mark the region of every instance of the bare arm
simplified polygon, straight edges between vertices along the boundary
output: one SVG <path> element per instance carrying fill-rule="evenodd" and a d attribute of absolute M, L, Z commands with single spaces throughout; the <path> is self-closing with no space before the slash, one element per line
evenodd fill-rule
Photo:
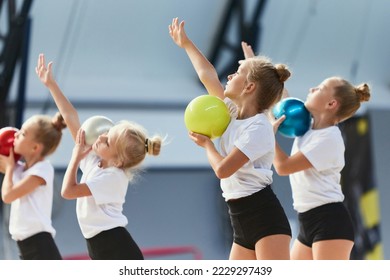
<path fill-rule="evenodd" d="M 38 176 L 28 176 L 24 178 L 15 184 L 14 184 L 12 179 L 15 166 L 14 155 L 12 148 L 9 156 L 0 155 L 0 166 L 4 166 L 4 177 L 3 179 L 1 193 L 3 202 L 9 204 L 15 200 L 24 196 L 30 193 L 34 190 L 41 185 L 45 185 L 46 183 L 44 179 Z"/>
<path fill-rule="evenodd" d="M 207 59 L 202 53 L 195 45 L 187 36 L 184 27 L 184 21 L 178 22 L 178 18 L 174 18 L 171 25 L 169 25 L 169 33 L 172 39 L 177 45 L 185 50 L 200 80 L 205 87 L 209 94 L 216 96 L 222 99 L 224 98 L 224 88 L 219 80 L 218 75 L 214 67 Z"/>
<path fill-rule="evenodd" d="M 79 197 L 88 196 L 92 195 L 92 194 L 88 186 L 84 183 L 79 184 L 77 180 L 77 173 L 80 162 L 90 151 L 91 147 L 85 145 L 85 133 L 83 130 L 79 129 L 76 135 L 75 143 L 76 142 L 75 146 L 73 150 L 72 156 L 64 175 L 62 187 L 61 192 L 62 197 L 66 199 L 74 199 Z"/>
<path fill-rule="evenodd" d="M 289 175 L 293 173 L 308 169 L 313 167 L 309 160 L 306 158 L 302 152 L 298 152 L 291 156 L 290 156 L 285 153 L 277 142 L 275 142 L 275 155 L 273 163 L 275 170 L 280 176 L 284 176 Z M 284 114 L 283 116 L 273 122 L 273 127 L 275 134 L 279 126 L 285 118 Z"/>
<path fill-rule="evenodd" d="M 210 164 L 216 175 L 220 179 L 227 178 L 234 174 L 238 170 L 246 163 L 249 161 L 248 157 L 238 149 L 234 148 L 230 154 L 224 157 L 219 153 L 215 147 L 213 142 L 206 136 L 192 132 L 189 133 L 190 138 L 198 145 L 205 148 L 207 157 Z"/>
<path fill-rule="evenodd" d="M 62 92 L 55 80 L 54 80 L 52 72 L 52 67 L 53 63 L 50 61 L 46 67 L 45 58 L 43 54 L 40 54 L 39 56 L 37 65 L 35 69 L 38 76 L 41 81 L 49 90 L 59 111 L 64 119 L 75 141 L 77 133 L 80 127 L 80 122 L 79 118 L 78 113 L 74 107 L 71 103 Z"/>
<path fill-rule="evenodd" d="M 313 167 L 309 160 L 306 158 L 302 152 L 298 152 L 291 156 L 288 156 L 281 148 L 278 143 L 276 143 L 275 150 L 274 166 L 277 173 L 282 176 L 290 175 L 290 174 L 311 168 L 312 167 Z"/>

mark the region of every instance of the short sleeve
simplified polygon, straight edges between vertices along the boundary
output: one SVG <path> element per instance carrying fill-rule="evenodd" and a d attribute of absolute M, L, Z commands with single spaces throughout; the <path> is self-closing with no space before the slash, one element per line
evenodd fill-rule
<path fill-rule="evenodd" d="M 341 135 L 340 136 L 334 133 L 330 133 L 327 131 L 310 140 L 305 146 L 301 148 L 301 151 L 310 162 L 313 166 L 313 167 L 319 171 L 321 171 L 333 168 L 333 167 L 343 165 L 344 159 L 344 144 Z"/>

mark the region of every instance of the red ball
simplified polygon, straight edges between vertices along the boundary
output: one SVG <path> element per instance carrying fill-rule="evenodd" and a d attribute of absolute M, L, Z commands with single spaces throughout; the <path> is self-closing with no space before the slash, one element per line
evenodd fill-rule
<path fill-rule="evenodd" d="M 15 133 L 18 132 L 18 129 L 13 127 L 5 127 L 0 129 L 0 154 L 5 156 L 9 156 L 10 150 L 13 146 L 14 141 L 15 137 Z M 19 154 L 14 154 L 15 161 L 16 161 L 21 157 Z"/>

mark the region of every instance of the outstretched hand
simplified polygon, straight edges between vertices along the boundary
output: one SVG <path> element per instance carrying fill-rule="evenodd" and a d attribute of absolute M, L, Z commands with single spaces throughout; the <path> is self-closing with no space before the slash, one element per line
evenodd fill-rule
<path fill-rule="evenodd" d="M 244 54 L 245 59 L 250 58 L 255 56 L 255 54 L 251 46 L 252 45 L 250 45 L 245 42 L 241 42 L 242 49 Z"/>
<path fill-rule="evenodd" d="M 53 62 L 49 62 L 46 66 L 44 54 L 40 54 L 38 58 L 37 66 L 35 67 L 35 71 L 37 75 L 41 81 L 45 86 L 48 86 L 50 83 L 54 81 L 54 79 L 52 73 L 52 66 Z"/>
<path fill-rule="evenodd" d="M 187 35 L 186 34 L 184 27 L 184 21 L 181 21 L 179 24 L 178 18 L 174 18 L 168 28 L 169 28 L 169 34 L 174 42 L 179 46 L 179 47 L 184 48 L 186 44 L 190 41 Z"/>

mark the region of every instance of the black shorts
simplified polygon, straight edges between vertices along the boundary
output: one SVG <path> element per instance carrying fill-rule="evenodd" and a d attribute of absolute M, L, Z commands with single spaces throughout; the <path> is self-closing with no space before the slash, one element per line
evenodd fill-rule
<path fill-rule="evenodd" d="M 272 235 L 279 234 L 283 234 L 291 236 L 291 230 L 289 222 L 282 206 L 270 186 L 267 187 L 249 196 L 233 200 L 227 201 L 234 237 L 234 242 L 239 245 L 251 250 L 255 250 L 255 245 L 261 238 Z"/>
<path fill-rule="evenodd" d="M 86 238 L 89 255 L 92 260 L 143 260 L 144 258 L 142 253 L 140 249 L 133 239 L 128 231 L 123 227 L 117 227 L 112 229 L 104 231 L 91 238 L 87 239 Z"/>
<path fill-rule="evenodd" d="M 337 203 L 331 203 L 323 205 L 302 213 L 298 213 L 299 225 L 299 233 L 297 239 L 303 244 L 312 248 L 312 244 L 317 241 L 339 239 L 344 239 L 354 241 L 354 231 L 352 221 L 348 211 L 342 202 Z"/>
<path fill-rule="evenodd" d="M 42 232 L 34 235 L 21 241 L 17 241 L 18 246 L 20 255 L 20 259 L 27 260 L 61 260 L 62 258 L 58 249 L 51 234 L 47 232 Z"/>

